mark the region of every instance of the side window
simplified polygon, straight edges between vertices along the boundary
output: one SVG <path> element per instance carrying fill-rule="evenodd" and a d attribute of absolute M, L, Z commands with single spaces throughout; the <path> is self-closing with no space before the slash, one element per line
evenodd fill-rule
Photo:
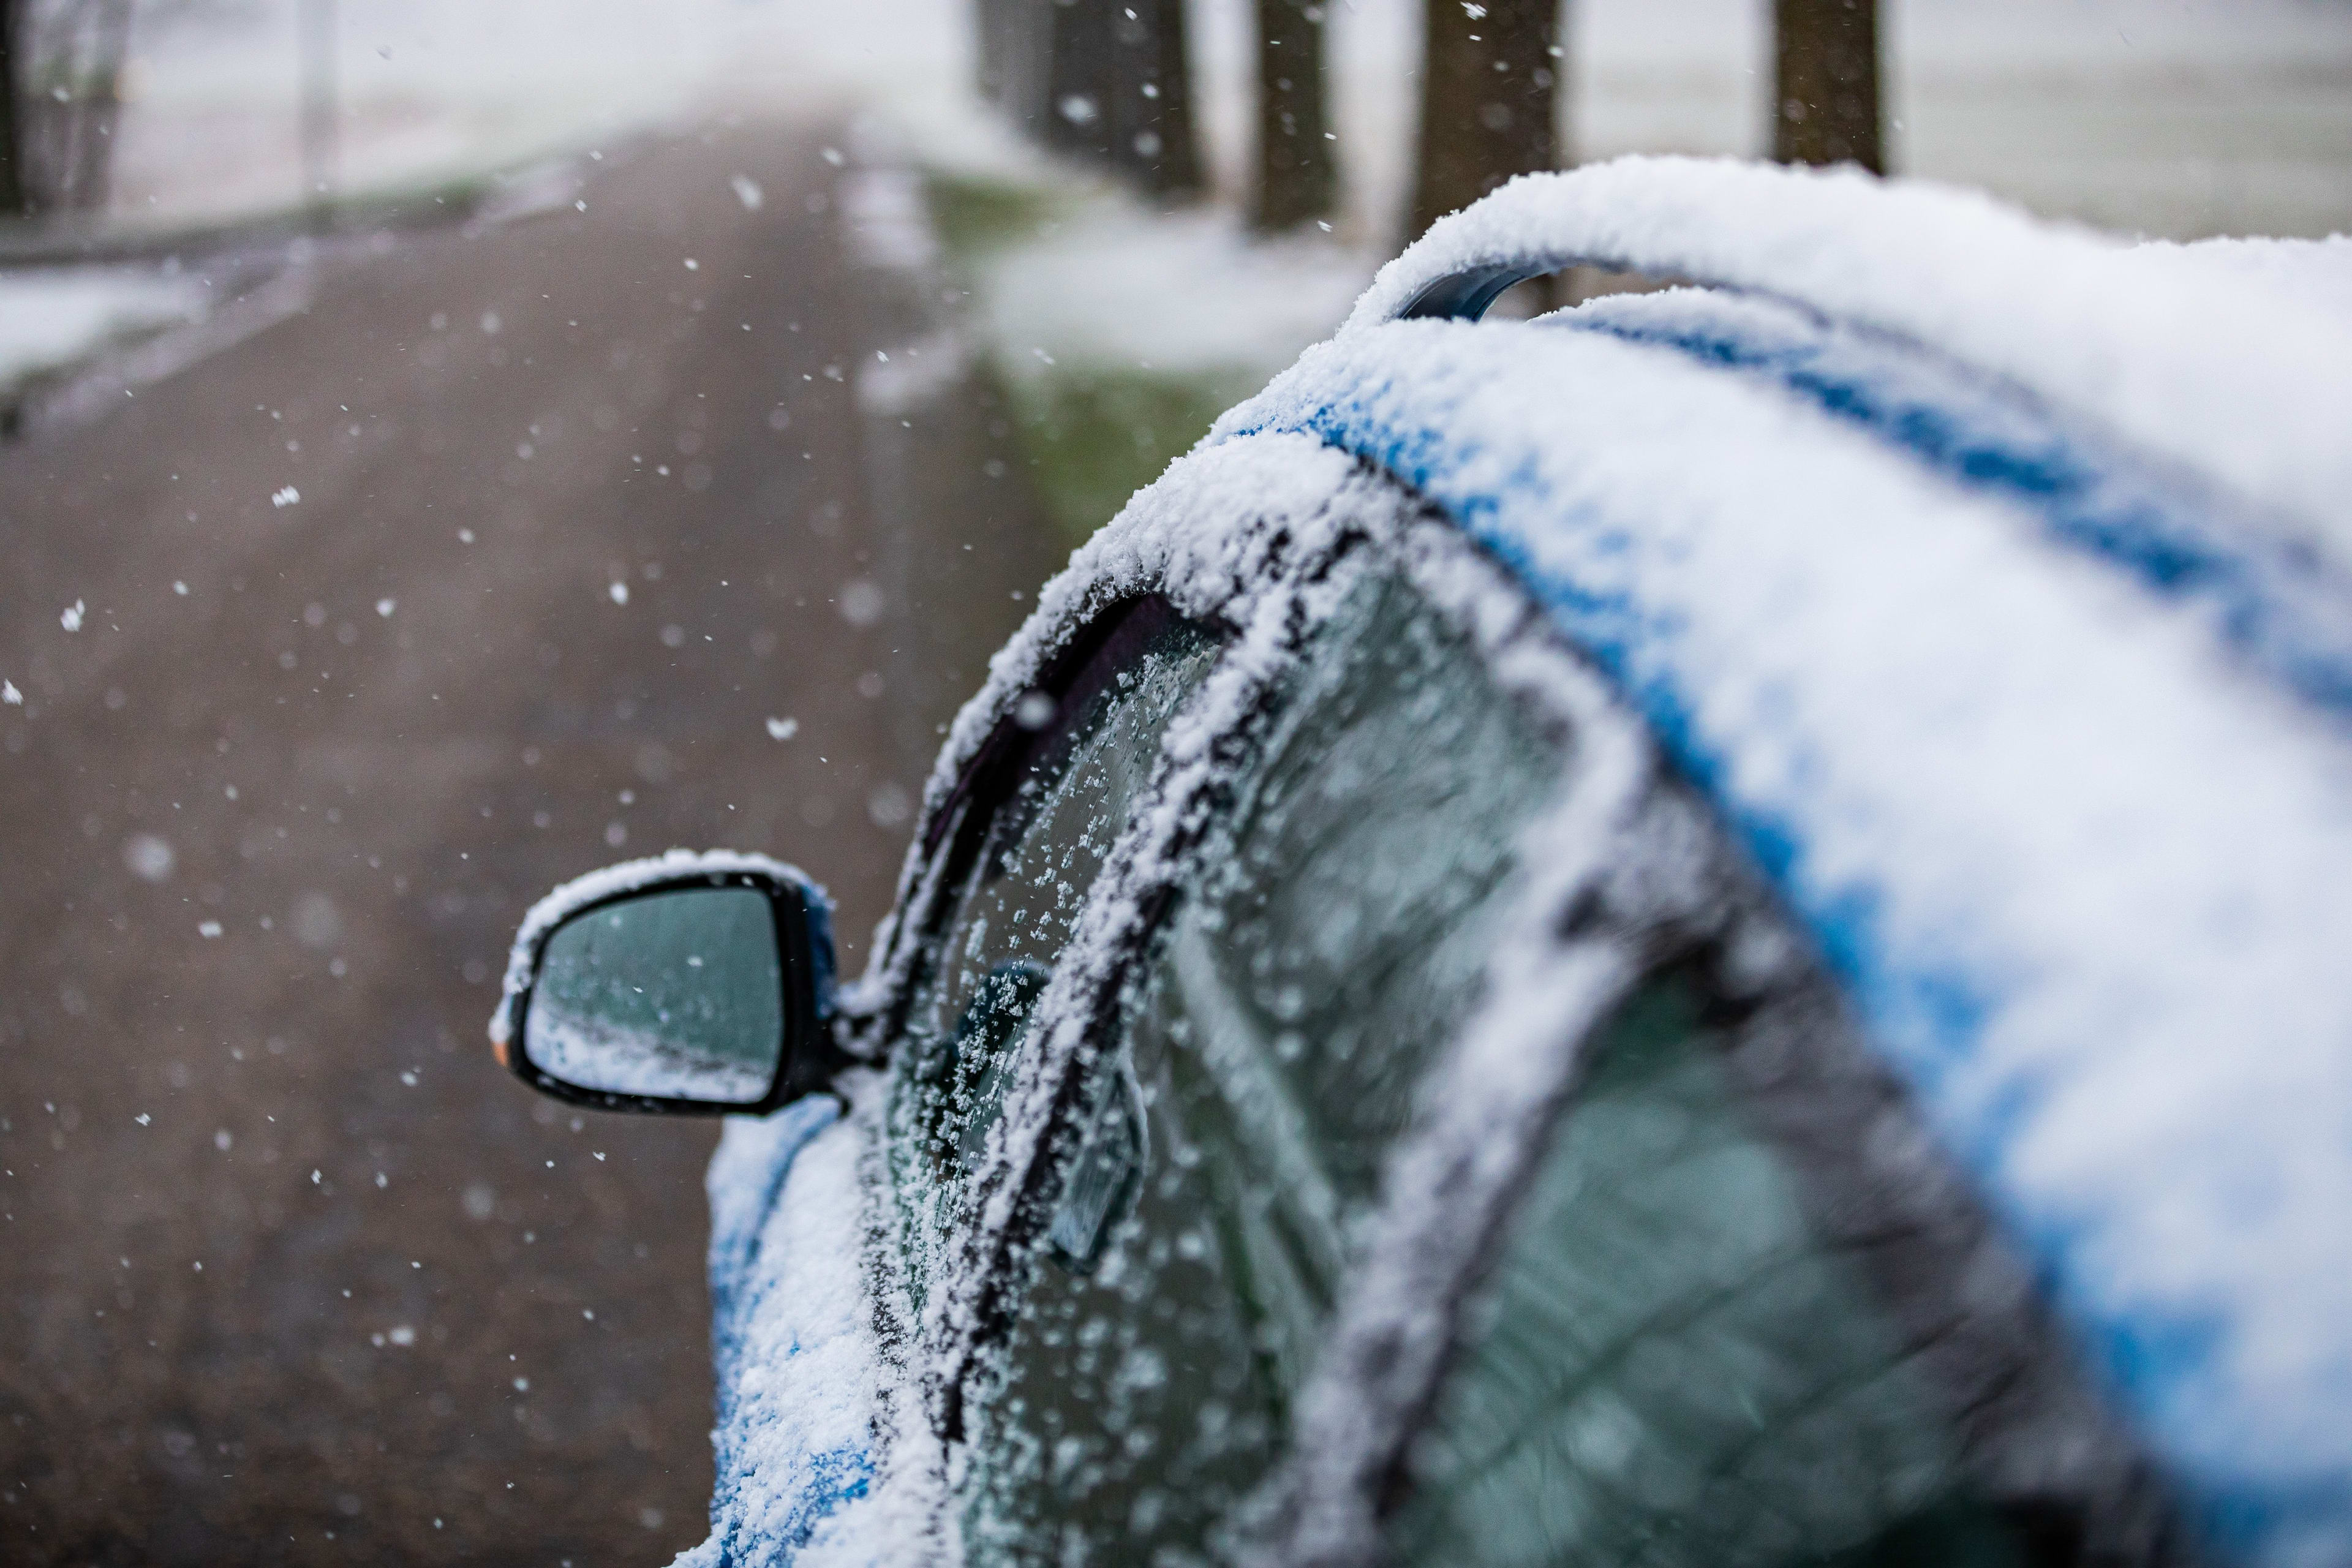
<path fill-rule="evenodd" d="M 1558 790 L 1565 745 L 1490 682 L 1476 658 L 1406 584 L 1384 577 L 1362 584 L 1319 636 L 1199 856 L 1202 870 L 1170 916 L 1128 995 L 1126 1030 L 1097 1064 L 1092 1128 L 1064 1176 L 1058 1207 L 1013 1328 L 975 1391 L 966 1548 L 974 1561 L 1195 1561 L 1282 1455 L 1291 1401 L 1313 1358 L 1349 1251 L 1350 1228 L 1372 1203 L 1381 1152 L 1409 1119 L 1418 1079 L 1476 995 L 1521 826 Z"/>
<path fill-rule="evenodd" d="M 1045 717 L 1007 788 L 984 822 L 969 825 L 971 840 L 943 851 L 968 860 L 946 918 L 909 998 L 892 1092 L 890 1144 L 908 1247 L 908 1277 L 919 1304 L 933 1266 L 932 1248 L 962 1221 L 964 1184 L 1002 1102 L 1006 1065 L 1014 1058 L 1030 1009 L 1044 989 L 1087 891 L 1158 757 L 1160 734 L 1178 707 L 1211 668 L 1218 645 L 1202 627 L 1170 618 L 1138 650 L 1101 655 L 1095 687 L 1068 698 L 1064 714 Z"/>
<path fill-rule="evenodd" d="M 2182 1561 L 2177 1519 L 2164 1489 L 2037 1309 L 2030 1277 L 1957 1184 L 1944 1185 L 1900 1092 L 1877 1076 L 1816 977 L 1790 973 L 1780 994 L 1734 1024 L 1699 965 L 1664 973 L 1634 993 L 1593 1042 L 1589 1076 L 1559 1118 L 1504 1230 L 1490 1271 L 1466 1304 L 1455 1359 L 1406 1456 L 1383 1560 L 1401 1567 L 1634 1562 L 1660 1568 L 2047 1568 Z"/>
<path fill-rule="evenodd" d="M 1746 1124 L 1694 982 L 1676 979 L 1638 994 L 1599 1043 L 1594 1067 L 1523 1197 L 1461 1355 L 1412 1455 L 1412 1499 L 1390 1525 L 1391 1560 L 1402 1564 L 1629 1562 L 1704 1568 L 1822 1563 L 2013 1563 L 1997 1524 L 1969 1506 L 1958 1477 L 1958 1444 L 1853 1262 L 1815 1242 L 1787 1171 L 1767 1142 Z"/>

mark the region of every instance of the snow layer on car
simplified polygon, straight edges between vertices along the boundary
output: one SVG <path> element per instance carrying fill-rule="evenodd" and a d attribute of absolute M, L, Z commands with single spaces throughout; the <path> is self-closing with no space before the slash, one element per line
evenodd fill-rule
<path fill-rule="evenodd" d="M 1221 422 L 1213 441 L 1276 431 L 1313 434 L 1404 478 L 1505 559 L 1604 668 L 1729 821 L 1852 987 L 1874 1041 L 1916 1087 L 1924 1110 L 2048 1269 L 2061 1304 L 2231 1541 L 2268 1562 L 2343 1561 L 2352 1531 L 2352 1276 L 2342 1221 L 2352 1197 L 2352 993 L 2332 980 L 2352 939 L 2352 764 L 2339 733 L 2228 658 L 2198 605 L 2156 598 L 2098 563 L 2053 549 L 2038 520 L 1990 495 L 1959 488 L 1786 389 L 1706 366 L 1679 352 L 1540 326 L 1404 321 L 1349 331 Z"/>
<path fill-rule="evenodd" d="M 709 1261 L 719 1408 L 714 1434 L 717 1467 L 709 1538 L 677 1561 L 698 1568 L 788 1561 L 857 1531 L 857 1511 L 846 1507 L 871 1496 L 883 1363 L 866 1290 L 864 1237 L 869 1199 L 861 1158 L 871 1139 L 872 1076 L 863 1073 L 845 1083 L 852 1111 L 829 1096 L 809 1096 L 767 1119 L 730 1118 L 706 1178 L 713 1221 Z"/>
<path fill-rule="evenodd" d="M 1547 318 L 1547 323 L 1678 348 L 1712 363 L 1768 376 L 1969 487 L 1986 489 L 2040 514 L 2055 538 L 2120 565 L 2153 591 L 2203 605 L 2226 640 L 2285 685 L 2323 707 L 2352 713 L 2352 578 L 2313 555 L 2282 520 L 2250 508 L 2194 474 L 2122 447 L 2097 426 L 1969 367 L 1898 340 L 1760 297 L 1677 288 L 1662 293 L 1607 296 Z"/>
<path fill-rule="evenodd" d="M 2251 501 L 2292 511 L 2340 566 L 2352 566 L 2352 445 L 2342 438 L 2344 410 L 2352 406 L 2352 316 L 2307 308 L 2305 289 L 2229 288 L 2225 274 L 2248 278 L 2263 265 L 2119 263 L 2121 243 L 2081 230 L 2045 225 L 1979 194 L 1916 182 L 1885 183 L 1852 170 L 1808 171 L 1724 160 L 1631 157 L 1568 173 L 1525 175 L 1437 225 L 1378 275 L 1340 332 L 1344 339 L 1396 318 L 1433 280 L 1489 266 L 1538 259 L 1537 272 L 1580 262 L 1768 293 L 1838 319 L 1925 343 L 2110 425 L 2120 434 L 2237 489 Z M 2273 264 L 2305 279 L 2331 265 L 2325 251 Z"/>

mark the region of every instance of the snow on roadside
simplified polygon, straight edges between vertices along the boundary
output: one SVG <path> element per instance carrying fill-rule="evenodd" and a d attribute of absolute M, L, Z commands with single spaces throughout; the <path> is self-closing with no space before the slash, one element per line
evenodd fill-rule
<path fill-rule="evenodd" d="M 1301 236 L 1262 240 L 1249 236 L 1233 214 L 1212 207 L 1159 214 L 1131 200 L 1106 196 L 1031 242 L 994 254 L 982 263 L 979 315 L 1013 373 L 1028 374 L 1052 364 L 1096 364 L 1189 376 L 1236 373 L 1261 382 L 1330 333 L 1370 279 L 1376 258 L 1363 251 Z"/>
<path fill-rule="evenodd" d="M 150 268 L 43 268 L 0 271 L 0 388 L 13 387 L 37 375 L 68 369 L 107 348 L 164 328 L 204 319 L 209 303 L 205 287 L 195 278 L 166 275 Z"/>

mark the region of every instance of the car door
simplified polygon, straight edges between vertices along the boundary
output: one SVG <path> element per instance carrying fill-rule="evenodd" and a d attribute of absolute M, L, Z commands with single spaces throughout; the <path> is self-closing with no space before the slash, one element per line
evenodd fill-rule
<path fill-rule="evenodd" d="M 904 1280 L 951 1485 L 944 1521 L 974 1563 L 1208 1562 L 1262 1550 L 1286 1561 L 2041 1563 L 2097 1551 L 2155 1562 L 2178 1544 L 2161 1488 L 2073 1363 L 2024 1274 L 1853 1037 L 1833 985 L 1621 704 L 1533 616 L 1511 583 L 1440 524 L 1344 562 L 1325 617 L 1231 721 L 1228 765 L 1180 789 L 1159 742 L 1216 667 L 1221 634 L 1160 611 L 1124 611 L 1034 738 L 1011 743 L 940 842 L 927 962 L 903 1003 L 887 1134 Z M 1042 1045 L 1037 1015 L 1089 904 L 1123 899 L 1136 912 L 1087 993 L 1063 998 L 1086 1044 L 1057 1060 Z M 1154 811 L 1191 816 L 1183 852 L 1144 876 L 1120 849 Z M 1023 1103 L 1044 1111 L 1026 1146 L 1003 1133 Z"/>

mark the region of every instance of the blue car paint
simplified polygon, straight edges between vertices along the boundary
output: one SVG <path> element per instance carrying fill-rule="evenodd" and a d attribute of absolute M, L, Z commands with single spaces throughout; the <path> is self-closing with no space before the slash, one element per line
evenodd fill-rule
<path fill-rule="evenodd" d="M 2037 514 L 2053 540 L 2113 563 L 2154 594 L 2208 605 L 2227 642 L 2286 689 L 2339 719 L 2352 717 L 2352 586 L 2335 576 L 2277 520 L 2265 519 L 2195 477 L 2165 467 L 2039 398 L 1908 342 L 1796 310 L 1706 291 L 1604 299 L 1546 322 L 1674 349 L 1708 363 L 1768 378 L 1966 487 L 1999 495 Z"/>
<path fill-rule="evenodd" d="M 814 1095 L 780 1110 L 761 1129 L 767 1142 L 756 1170 L 733 1170 L 726 1202 L 714 1201 L 709 1263 L 718 1407 L 714 1432 L 716 1479 L 710 1510 L 712 1534 L 698 1561 L 709 1565 L 786 1563 L 804 1546 L 818 1525 L 847 1501 L 867 1495 L 876 1471 L 870 1446 L 845 1446 L 819 1455 L 782 1490 L 752 1464 L 749 1416 L 740 1394 L 749 1359 L 801 1356 L 810 1348 L 796 1342 L 781 1348 L 753 1344 L 745 1330 L 763 1293 L 790 1287 L 791 1281 L 761 1268 L 761 1237 L 797 1157 L 812 1140 L 841 1120 L 840 1104 L 828 1095 Z"/>

